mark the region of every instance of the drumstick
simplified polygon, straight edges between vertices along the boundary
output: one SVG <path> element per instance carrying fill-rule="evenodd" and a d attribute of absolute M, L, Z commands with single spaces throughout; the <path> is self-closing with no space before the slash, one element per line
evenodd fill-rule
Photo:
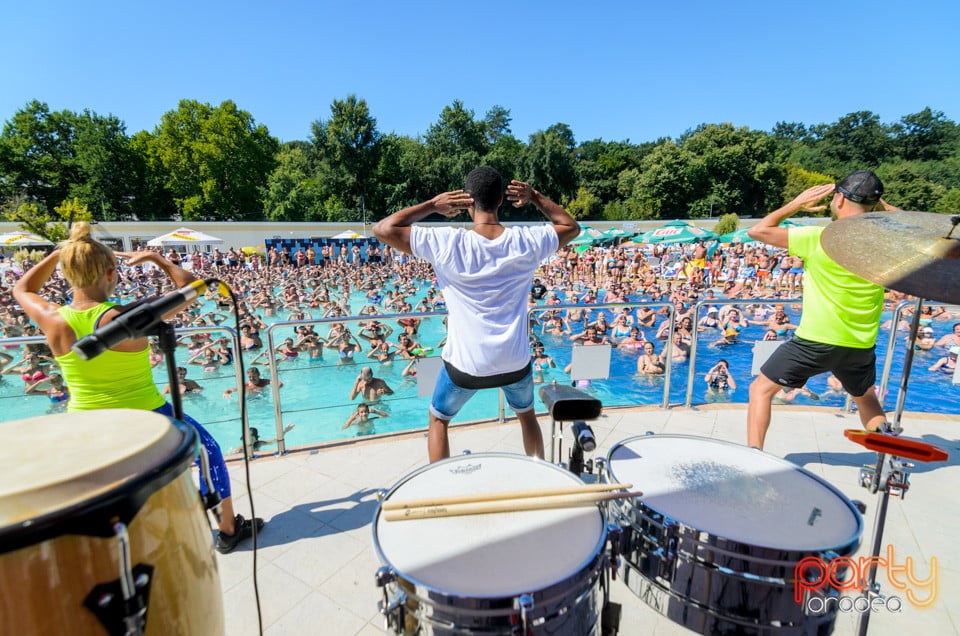
<path fill-rule="evenodd" d="M 497 513 L 575 507 L 593 505 L 597 502 L 642 496 L 641 491 L 622 493 L 589 493 L 573 495 L 565 495 L 496 501 L 485 501 L 437 506 L 431 506 L 384 511 L 383 516 L 386 521 L 395 521 Z"/>
<path fill-rule="evenodd" d="M 382 505 L 382 510 L 394 510 L 406 508 L 452 505 L 457 504 L 550 496 L 569 495 L 631 489 L 632 484 L 625 484 L 597 484 L 536 490 L 509 491 L 463 495 L 441 496 L 403 501 L 385 501 Z"/>

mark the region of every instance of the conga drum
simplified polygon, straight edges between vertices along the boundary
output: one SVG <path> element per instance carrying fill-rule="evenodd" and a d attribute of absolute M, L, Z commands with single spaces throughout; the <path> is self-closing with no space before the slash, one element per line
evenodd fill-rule
<path fill-rule="evenodd" d="M 29 418 L 2 424 L 3 441 L 0 445 L 0 634 L 121 634 L 142 629 L 146 635 L 197 634 L 222 634 L 224 630 L 222 599 L 210 528 L 189 470 L 198 449 L 196 432 L 189 426 L 150 412 L 131 410 L 103 410 Z"/>

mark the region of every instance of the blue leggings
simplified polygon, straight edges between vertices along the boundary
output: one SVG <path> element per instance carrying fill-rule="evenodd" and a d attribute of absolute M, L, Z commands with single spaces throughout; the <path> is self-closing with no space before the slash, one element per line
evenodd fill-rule
<path fill-rule="evenodd" d="M 201 424 L 185 413 L 182 420 L 193 427 L 199 435 L 201 443 L 206 451 L 208 456 L 211 476 L 214 488 L 223 500 L 231 495 L 231 487 L 226 465 L 220 448 L 217 442 Z M 164 404 L 153 411 L 173 419 L 173 409 L 170 403 Z M 200 485 L 201 493 L 206 494 L 206 485 L 201 474 Z M 200 460 L 198 456 L 196 464 L 200 469 Z"/>

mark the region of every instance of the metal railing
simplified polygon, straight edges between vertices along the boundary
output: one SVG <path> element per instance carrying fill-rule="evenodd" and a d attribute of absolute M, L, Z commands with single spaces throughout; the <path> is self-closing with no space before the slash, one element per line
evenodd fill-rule
<path fill-rule="evenodd" d="M 673 366 L 673 346 L 676 323 L 675 310 L 671 302 L 625 302 L 619 303 L 541 305 L 528 309 L 528 319 L 533 325 L 541 314 L 558 310 L 563 313 L 571 309 L 583 311 L 585 316 L 598 310 L 615 310 L 621 307 L 666 309 L 669 325 L 663 351 L 664 364 L 663 387 L 660 403 L 661 408 L 669 408 Z M 279 378 L 295 370 L 277 367 L 277 330 L 301 326 L 340 323 L 351 325 L 375 320 L 385 323 L 408 319 L 436 318 L 446 316 L 445 312 L 320 318 L 295 321 L 281 321 L 269 325 L 266 330 L 266 343 L 269 369 L 273 378 Z M 737 300 L 717 299 L 703 300 L 695 303 L 692 314 L 694 322 L 688 358 L 687 379 L 682 406 L 689 408 L 694 406 L 693 396 L 695 381 L 698 375 L 697 367 L 701 338 L 697 323 L 706 306 L 745 306 L 761 304 L 801 302 L 799 298 L 775 298 Z M 897 329 L 906 308 L 915 306 L 915 302 L 901 302 L 894 308 L 878 390 L 882 404 L 891 379 L 894 359 L 898 352 L 898 341 L 904 333 Z M 232 328 L 223 326 L 205 326 L 176 329 L 178 335 L 220 332 L 230 338 L 234 353 L 234 372 L 238 388 L 245 381 L 240 362 L 244 354 L 240 346 L 239 336 Z M 284 411 L 284 395 L 277 380 L 271 387 L 278 455 L 285 453 L 287 448 L 283 423 L 284 415 L 293 411 Z M 42 336 L 0 339 L 0 346 L 35 344 L 46 342 Z M 491 413 L 490 418 L 502 422 L 506 419 L 505 407 L 502 392 L 499 392 L 496 413 Z M 308 409 L 339 408 L 355 403 L 348 400 Z M 416 396 L 400 395 L 386 400 L 390 402 L 421 399 Z M 568 348 L 555 343 L 550 350 L 555 351 L 559 348 L 573 349 L 576 345 L 571 342 Z M 625 406 L 638 403 L 626 401 L 608 406 Z M 848 395 L 844 409 L 851 410 L 851 401 Z M 945 306 L 941 303 L 924 303 L 925 306 Z"/>

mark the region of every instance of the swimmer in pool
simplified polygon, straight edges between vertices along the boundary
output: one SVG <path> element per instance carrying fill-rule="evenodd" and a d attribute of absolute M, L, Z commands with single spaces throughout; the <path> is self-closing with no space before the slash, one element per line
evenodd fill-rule
<path fill-rule="evenodd" d="M 352 426 L 357 426 L 359 435 L 368 435 L 374 433 L 373 420 L 380 418 L 384 418 L 390 416 L 386 412 L 376 409 L 365 403 L 357 404 L 357 410 L 351 415 L 343 426 L 341 430 L 345 430 Z"/>

